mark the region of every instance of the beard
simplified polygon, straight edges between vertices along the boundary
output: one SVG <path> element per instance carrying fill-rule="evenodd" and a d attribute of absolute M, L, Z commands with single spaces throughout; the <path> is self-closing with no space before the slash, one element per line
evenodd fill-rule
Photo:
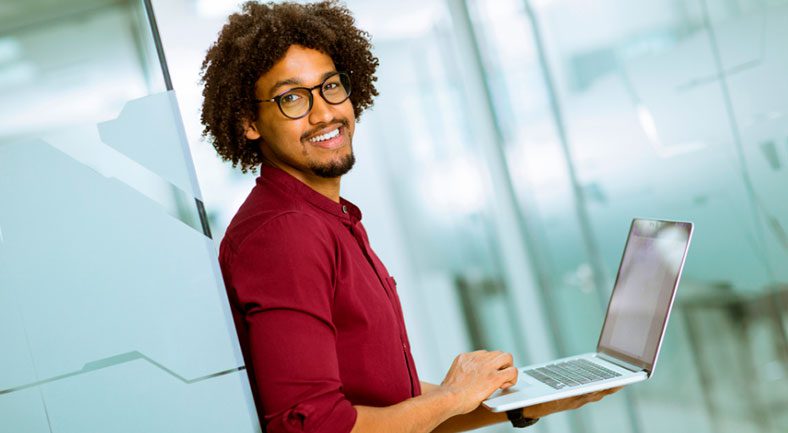
<path fill-rule="evenodd" d="M 340 159 L 323 164 L 310 164 L 309 169 L 316 175 L 323 178 L 334 178 L 342 176 L 350 171 L 355 163 L 355 157 L 351 149 L 351 152 Z"/>

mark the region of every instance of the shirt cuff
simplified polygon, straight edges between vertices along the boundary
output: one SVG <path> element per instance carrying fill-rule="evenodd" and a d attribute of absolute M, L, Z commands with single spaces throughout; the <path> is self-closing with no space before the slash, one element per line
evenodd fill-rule
<path fill-rule="evenodd" d="M 275 414 L 265 415 L 266 433 L 309 433 L 313 432 L 330 433 L 349 433 L 355 424 L 357 411 L 341 393 L 332 393 L 304 401 L 282 412 Z"/>

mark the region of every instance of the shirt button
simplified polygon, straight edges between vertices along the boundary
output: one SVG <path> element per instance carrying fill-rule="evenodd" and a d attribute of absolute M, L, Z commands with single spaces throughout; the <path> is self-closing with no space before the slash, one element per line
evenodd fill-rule
<path fill-rule="evenodd" d="M 342 205 L 342 212 L 346 214 L 348 213 L 347 207 L 346 205 Z"/>

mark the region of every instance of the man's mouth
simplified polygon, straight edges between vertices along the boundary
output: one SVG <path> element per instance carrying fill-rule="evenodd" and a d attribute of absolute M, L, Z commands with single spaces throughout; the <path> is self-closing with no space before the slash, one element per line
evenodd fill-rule
<path fill-rule="evenodd" d="M 315 143 L 316 142 L 322 142 L 338 136 L 340 132 L 338 127 L 328 132 L 321 135 L 319 135 L 309 139 L 308 141 Z"/>
<path fill-rule="evenodd" d="M 306 139 L 305 141 L 313 145 L 321 148 L 330 150 L 342 147 L 345 143 L 345 138 L 344 133 L 347 128 L 343 125 L 333 126 L 333 129 L 326 130 L 320 134 Z"/>

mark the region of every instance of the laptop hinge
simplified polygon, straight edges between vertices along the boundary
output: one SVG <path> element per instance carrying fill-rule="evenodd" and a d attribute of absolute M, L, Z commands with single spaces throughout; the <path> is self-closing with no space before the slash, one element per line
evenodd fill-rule
<path fill-rule="evenodd" d="M 596 356 L 630 371 L 635 372 L 640 372 L 645 370 L 640 367 L 634 365 L 613 357 L 601 352 L 597 352 Z"/>

